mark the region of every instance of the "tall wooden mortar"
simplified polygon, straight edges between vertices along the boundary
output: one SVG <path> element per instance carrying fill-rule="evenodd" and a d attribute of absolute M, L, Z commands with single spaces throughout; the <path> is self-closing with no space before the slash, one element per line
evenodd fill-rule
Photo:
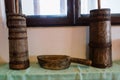
<path fill-rule="evenodd" d="M 21 70 L 21 69 L 25 69 L 29 67 L 29 63 L 28 48 L 27 36 L 26 21 L 25 16 L 21 14 L 8 14 L 7 17 L 7 23 L 9 30 L 9 65 L 10 69 Z"/>
<path fill-rule="evenodd" d="M 89 46 L 90 56 L 91 61 L 92 59 L 92 64 L 94 67 L 103 68 L 109 67 L 112 66 L 112 58 L 111 43 L 111 20 L 110 9 L 94 9 L 96 10 L 91 10 L 90 13 L 90 21 L 91 19 L 90 26 L 90 34 L 89 32 L 90 36 Z"/>

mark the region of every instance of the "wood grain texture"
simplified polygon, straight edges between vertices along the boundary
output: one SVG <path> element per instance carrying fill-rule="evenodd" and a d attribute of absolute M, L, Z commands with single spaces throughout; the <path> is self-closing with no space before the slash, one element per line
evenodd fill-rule
<path fill-rule="evenodd" d="M 24 16 L 25 15 L 19 14 L 9 14 L 7 18 L 8 19 L 7 23 L 8 22 L 7 24 L 9 29 L 9 59 L 10 57 L 9 65 L 10 69 L 14 69 L 18 70 L 25 69 L 29 67 L 29 63 L 28 48 L 27 35 L 26 24 L 26 20 Z"/>
<path fill-rule="evenodd" d="M 101 10 L 97 9 L 99 10 L 95 9 L 97 10 L 91 10 L 90 15 L 90 21 L 91 19 L 90 28 L 90 39 L 89 43 L 90 41 L 89 47 L 90 45 L 90 58 L 92 61 L 92 65 L 96 67 L 103 68 L 109 67 L 112 66 L 112 54 L 111 45 L 112 47 L 111 40 L 111 22 L 110 9 L 99 9 Z"/>
<path fill-rule="evenodd" d="M 59 70 L 69 68 L 69 67 L 71 63 L 72 62 L 80 64 L 82 64 L 90 66 L 92 62 L 90 60 L 77 58 L 72 58 L 68 56 L 64 55 L 39 55 L 38 57 L 37 55 L 38 62 L 41 67 L 46 69 Z"/>

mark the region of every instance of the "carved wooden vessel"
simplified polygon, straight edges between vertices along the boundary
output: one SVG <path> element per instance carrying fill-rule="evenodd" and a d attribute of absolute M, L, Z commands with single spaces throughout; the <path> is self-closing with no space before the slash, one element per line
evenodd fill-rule
<path fill-rule="evenodd" d="M 90 60 L 77 58 L 72 58 L 68 56 L 64 55 L 41 55 L 37 56 L 38 61 L 41 67 L 47 69 L 57 70 L 69 68 L 69 67 L 71 63 L 72 62 L 81 64 L 88 65 L 88 66 L 91 65 L 92 62 Z"/>
<path fill-rule="evenodd" d="M 7 19 L 7 23 L 9 30 L 9 61 L 10 59 L 9 64 L 10 69 L 17 69 L 15 70 L 25 69 L 29 67 L 28 48 L 27 35 L 26 24 L 26 20 L 24 15 L 20 14 L 8 14 Z"/>
<path fill-rule="evenodd" d="M 94 10 L 91 10 L 90 13 L 90 21 L 91 19 L 90 26 L 90 39 L 89 43 L 90 41 L 89 46 L 90 54 L 90 58 L 92 61 L 92 65 L 96 67 L 103 68 L 109 67 L 112 66 L 112 58 L 111 43 L 111 20 L 110 9 L 98 9 Z"/>

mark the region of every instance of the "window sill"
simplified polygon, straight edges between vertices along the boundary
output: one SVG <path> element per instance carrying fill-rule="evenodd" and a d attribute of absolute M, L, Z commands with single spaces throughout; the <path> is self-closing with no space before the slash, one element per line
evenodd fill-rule
<path fill-rule="evenodd" d="M 45 18 L 46 17 L 41 18 L 43 17 L 40 18 L 39 16 L 28 16 L 26 17 L 27 21 L 27 26 L 29 27 L 33 26 L 31 27 L 47 27 L 45 26 L 49 27 L 47 26 L 51 27 L 55 27 L 58 26 L 56 27 L 63 26 L 67 26 L 65 27 L 72 26 L 89 26 L 90 20 L 89 19 L 89 15 L 84 15 L 82 16 L 75 21 L 75 24 L 72 17 L 72 19 L 68 19 L 67 17 L 63 17 L 59 16 L 49 17 L 49 16 Z M 111 18 L 111 25 L 116 25 L 114 26 L 119 25 L 120 25 L 120 15 L 118 14 L 119 15 L 114 14 L 116 15 L 113 14 Z"/>
<path fill-rule="evenodd" d="M 77 19 L 76 24 L 76 25 L 81 26 L 88 26 L 90 22 L 89 15 L 82 15 L 81 17 Z M 111 25 L 120 25 L 120 14 L 112 14 L 111 17 Z"/>

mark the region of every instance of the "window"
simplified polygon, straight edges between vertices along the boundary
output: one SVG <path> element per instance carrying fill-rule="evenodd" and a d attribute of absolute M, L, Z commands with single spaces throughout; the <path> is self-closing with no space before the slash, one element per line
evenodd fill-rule
<path fill-rule="evenodd" d="M 72 25 L 74 20 L 73 19 L 73 6 L 72 8 L 73 4 L 73 0 L 21 0 L 22 4 L 22 12 L 27 15 L 27 25 L 30 26 L 55 26 L 68 25 Z M 29 1 L 29 5 L 27 5 L 28 3 Z"/>
<path fill-rule="evenodd" d="M 89 23 L 89 16 L 90 10 L 97 9 L 98 8 L 97 3 L 98 0 L 91 0 L 93 1 L 89 0 L 81 0 L 81 15 L 79 16 L 82 16 L 78 19 L 77 24 L 80 25 L 88 25 Z M 118 8 L 120 1 L 120 0 L 101 0 L 101 8 L 110 8 L 111 10 L 111 21 L 112 25 L 116 25 L 120 24 L 120 9 Z"/>
<path fill-rule="evenodd" d="M 6 11 L 7 13 L 11 13 L 15 12 L 15 8 L 16 10 L 16 11 L 21 13 L 22 11 L 25 15 L 26 13 L 27 25 L 28 26 L 34 27 L 37 26 L 64 26 L 81 25 L 89 25 L 89 14 L 90 10 L 98 8 L 97 7 L 97 0 L 65 0 L 5 0 L 6 2 Z M 112 10 L 112 19 L 111 21 L 113 25 L 117 25 L 120 24 L 120 12 L 117 11 L 120 11 L 118 7 L 119 5 L 118 3 L 120 2 L 119 0 L 101 0 L 102 7 L 109 8 L 109 6 Z M 118 6 L 114 6 L 114 5 L 118 5 Z M 15 7 L 16 5 L 17 9 Z"/>
<path fill-rule="evenodd" d="M 51 3 L 49 3 L 49 0 L 22 0 L 22 10 L 23 14 L 30 15 L 59 15 L 63 16 L 67 15 L 67 0 L 50 0 Z M 29 2 L 29 5 L 26 4 Z"/>
<path fill-rule="evenodd" d="M 111 9 L 111 13 L 115 14 L 120 13 L 120 8 L 118 8 L 120 1 L 120 0 L 114 0 L 116 1 L 112 0 L 101 0 L 101 8 L 110 8 Z M 81 14 L 89 14 L 90 10 L 99 8 L 97 6 L 97 0 L 91 0 L 93 1 L 87 0 L 81 0 L 81 4 L 82 2 L 81 7 L 85 7 L 81 9 Z"/>

